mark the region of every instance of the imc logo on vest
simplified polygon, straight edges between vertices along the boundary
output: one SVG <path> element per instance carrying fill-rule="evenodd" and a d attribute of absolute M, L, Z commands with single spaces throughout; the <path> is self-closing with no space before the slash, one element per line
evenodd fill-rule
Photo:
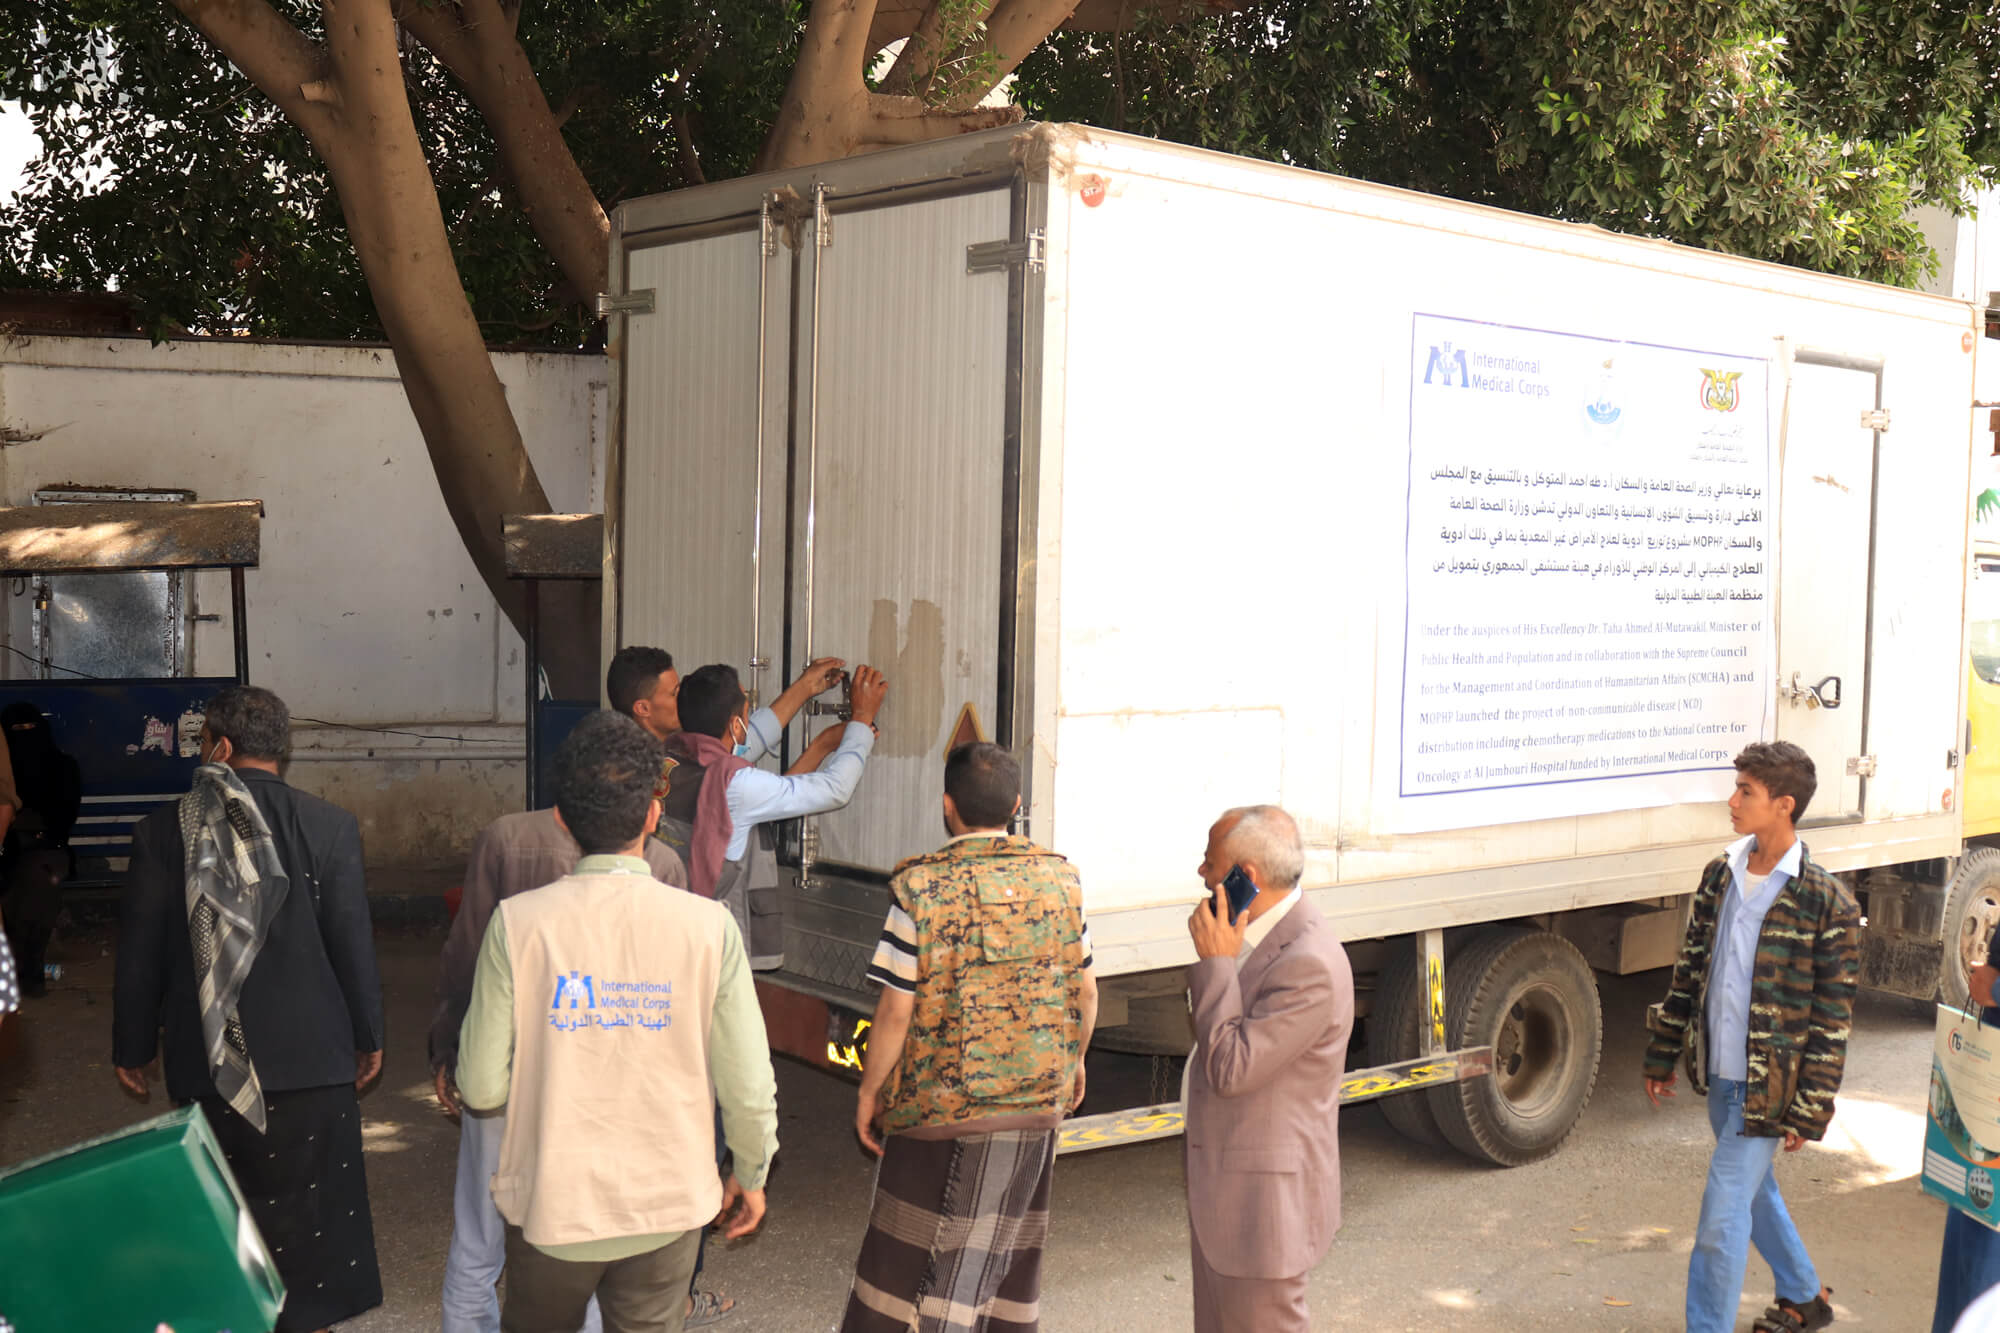
<path fill-rule="evenodd" d="M 556 986 L 552 1009 L 562 1009 L 566 994 L 570 1010 L 581 1007 L 592 1009 L 597 1008 L 592 975 L 579 975 L 578 970 L 571 970 L 566 976 L 559 972 L 556 976 Z"/>

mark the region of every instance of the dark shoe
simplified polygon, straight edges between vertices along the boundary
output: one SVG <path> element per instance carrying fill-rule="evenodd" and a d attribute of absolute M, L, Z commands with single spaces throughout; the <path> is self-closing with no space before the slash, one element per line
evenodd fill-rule
<path fill-rule="evenodd" d="M 1826 1328 L 1834 1322 L 1834 1315 L 1828 1299 L 1832 1293 L 1830 1288 L 1824 1288 L 1820 1294 L 1804 1304 L 1792 1303 L 1781 1298 L 1760 1317 L 1753 1326 L 1754 1333 L 1807 1333 Z"/>

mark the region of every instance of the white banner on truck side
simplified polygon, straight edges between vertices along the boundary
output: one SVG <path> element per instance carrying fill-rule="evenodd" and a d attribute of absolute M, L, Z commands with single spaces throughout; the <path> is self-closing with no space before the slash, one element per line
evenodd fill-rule
<path fill-rule="evenodd" d="M 1469 827 L 1724 798 L 1735 752 L 1762 734 L 1771 688 L 1774 529 L 1767 363 L 1763 359 L 1415 314 L 1410 367 L 1407 587 L 1396 829 L 1406 832 Z"/>

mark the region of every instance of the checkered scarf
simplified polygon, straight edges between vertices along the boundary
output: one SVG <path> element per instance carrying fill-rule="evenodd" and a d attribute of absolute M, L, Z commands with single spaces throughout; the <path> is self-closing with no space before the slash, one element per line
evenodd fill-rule
<path fill-rule="evenodd" d="M 191 790 L 178 805 L 185 852 L 186 902 L 208 1066 L 220 1095 L 262 1134 L 266 1127 L 264 1100 L 237 1010 L 242 988 L 290 886 L 267 824 L 247 786 L 233 770 L 217 763 L 198 767 Z"/>

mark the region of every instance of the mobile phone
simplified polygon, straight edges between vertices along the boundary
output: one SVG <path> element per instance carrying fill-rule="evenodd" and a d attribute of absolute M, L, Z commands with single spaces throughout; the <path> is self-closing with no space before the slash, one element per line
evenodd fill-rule
<path fill-rule="evenodd" d="M 1248 909 L 1258 893 L 1258 888 L 1245 872 L 1240 865 L 1234 865 L 1222 883 L 1229 906 L 1231 924 Z"/>

